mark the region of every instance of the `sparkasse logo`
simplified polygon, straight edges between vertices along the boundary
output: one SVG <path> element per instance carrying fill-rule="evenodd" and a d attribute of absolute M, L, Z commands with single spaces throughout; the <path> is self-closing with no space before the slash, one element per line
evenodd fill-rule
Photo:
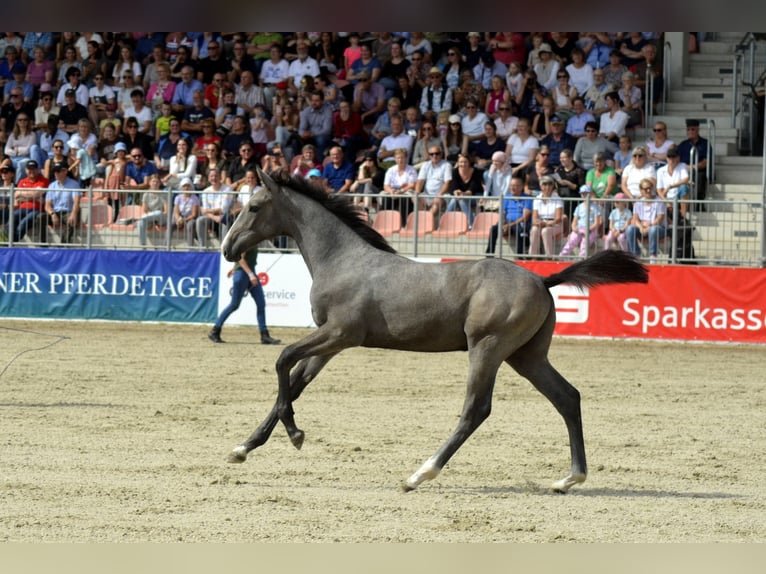
<path fill-rule="evenodd" d="M 550 290 L 554 300 L 554 304 L 556 312 L 556 318 L 558 323 L 582 324 L 587 322 L 589 313 L 589 290 L 586 288 L 582 289 L 569 285 L 558 285 Z"/>

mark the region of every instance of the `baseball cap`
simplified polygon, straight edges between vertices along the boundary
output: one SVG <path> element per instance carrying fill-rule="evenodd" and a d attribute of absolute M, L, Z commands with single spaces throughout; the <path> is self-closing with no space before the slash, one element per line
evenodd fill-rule
<path fill-rule="evenodd" d="M 461 123 L 461 119 L 460 116 L 456 114 L 451 114 L 448 119 L 448 123 L 452 124 L 453 123 Z"/>
<path fill-rule="evenodd" d="M 322 174 L 321 173 L 318 169 L 314 168 L 309 171 L 307 175 L 309 178 L 314 177 L 321 177 Z"/>
<path fill-rule="evenodd" d="M 54 172 L 62 170 L 68 170 L 68 167 L 66 163 L 60 162 L 56 162 L 52 165 L 52 169 Z"/>
<path fill-rule="evenodd" d="M 700 124 L 699 120 L 695 119 L 687 119 L 685 123 L 686 123 L 686 127 L 698 127 L 701 125 Z"/>
<path fill-rule="evenodd" d="M 593 191 L 591 186 L 587 184 L 583 184 L 579 189 L 579 193 L 581 194 L 586 193 L 590 193 Z"/>
<path fill-rule="evenodd" d="M 358 76 L 359 81 L 360 80 L 364 80 L 369 79 L 371 78 L 369 70 L 365 69 L 364 69 L 362 70 L 361 70 Z"/>
<path fill-rule="evenodd" d="M 429 76 L 436 75 L 441 76 L 442 72 L 438 67 L 434 66 L 429 69 L 428 74 Z"/>
<path fill-rule="evenodd" d="M 287 89 L 288 85 L 286 81 L 280 81 L 275 84 L 275 88 L 278 89 Z"/>
<path fill-rule="evenodd" d="M 40 85 L 39 89 L 39 93 L 41 94 L 46 93 L 51 93 L 52 91 L 52 87 L 50 83 L 46 82 L 45 82 Z"/>
<path fill-rule="evenodd" d="M 65 91 L 65 96 L 69 97 L 70 96 L 75 97 L 76 95 L 76 90 L 70 88 Z"/>
<path fill-rule="evenodd" d="M 182 177 L 179 183 L 179 187 L 183 187 L 187 185 L 192 186 L 193 185 L 192 180 L 188 177 Z"/>
<path fill-rule="evenodd" d="M 538 53 L 547 52 L 552 52 L 551 47 L 548 43 L 541 43 L 540 47 L 538 49 Z"/>
<path fill-rule="evenodd" d="M 118 151 L 126 151 L 127 153 L 127 147 L 125 143 L 123 142 L 117 142 L 114 147 L 115 154 Z"/>
<path fill-rule="evenodd" d="M 549 175 L 544 175 L 544 176 L 540 178 L 540 183 L 551 183 L 555 185 L 556 185 L 556 182 L 554 178 Z"/>
<path fill-rule="evenodd" d="M 37 162 L 34 160 L 29 160 L 28 162 L 27 160 L 26 167 L 27 169 L 32 168 L 37 168 L 39 167 Z"/>
<path fill-rule="evenodd" d="M 562 118 L 561 118 L 557 115 L 554 114 L 554 115 L 550 117 L 549 122 L 552 124 L 556 123 L 558 124 L 562 124 L 564 123 Z"/>
<path fill-rule="evenodd" d="M 618 192 L 614 197 L 614 200 L 624 200 L 626 199 L 626 195 L 622 192 Z"/>

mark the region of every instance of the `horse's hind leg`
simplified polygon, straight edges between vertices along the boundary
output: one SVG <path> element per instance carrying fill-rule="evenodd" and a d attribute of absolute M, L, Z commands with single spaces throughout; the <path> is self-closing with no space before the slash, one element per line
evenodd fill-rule
<path fill-rule="evenodd" d="M 528 379 L 536 389 L 542 393 L 554 406 L 564 419 L 569 433 L 571 457 L 571 467 L 570 474 L 552 485 L 552 489 L 558 492 L 566 492 L 574 485 L 585 481 L 587 473 L 580 404 L 580 394 L 548 361 L 547 355 L 555 320 L 551 323 L 550 319 L 530 341 L 511 355 L 507 361 L 520 375 Z"/>
<path fill-rule="evenodd" d="M 314 356 L 304 359 L 298 363 L 291 373 L 290 378 L 291 401 L 297 400 L 306 387 L 319 373 L 323 368 L 335 355 Z M 276 403 L 268 416 L 246 441 L 234 449 L 229 455 L 227 461 L 233 463 L 240 463 L 245 461 L 249 452 L 262 445 L 267 441 L 279 420 Z"/>

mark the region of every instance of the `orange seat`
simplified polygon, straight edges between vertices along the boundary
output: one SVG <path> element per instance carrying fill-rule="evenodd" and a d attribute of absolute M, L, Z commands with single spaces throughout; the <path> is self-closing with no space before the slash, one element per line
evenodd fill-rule
<path fill-rule="evenodd" d="M 120 208 L 116 222 L 109 225 L 109 229 L 126 231 L 135 229 L 137 220 L 143 215 L 143 207 L 139 205 L 125 205 Z"/>
<path fill-rule="evenodd" d="M 109 225 L 112 220 L 113 208 L 109 205 L 105 203 L 97 203 L 96 202 L 85 204 L 88 206 L 81 210 L 81 215 L 82 227 L 86 228 L 91 224 L 93 229 L 102 229 Z"/>
<path fill-rule="evenodd" d="M 432 237 L 445 238 L 454 238 L 464 234 L 468 231 L 468 220 L 466 214 L 461 211 L 451 211 L 443 214 L 440 219 L 439 228 L 432 233 Z"/>
<path fill-rule="evenodd" d="M 415 218 L 417 213 L 417 235 L 422 236 L 430 234 L 434 231 L 434 218 L 432 212 L 425 210 L 418 210 L 420 211 L 409 213 L 406 224 L 404 228 L 400 230 L 400 237 L 413 237 L 415 234 Z"/>
<path fill-rule="evenodd" d="M 475 239 L 477 238 L 484 239 L 488 237 L 491 228 L 496 225 L 499 220 L 499 214 L 496 212 L 486 212 L 481 212 L 476 215 L 473 225 L 469 231 L 467 231 L 466 236 Z"/>
<path fill-rule="evenodd" d="M 401 228 L 401 215 L 399 211 L 395 210 L 381 210 L 376 215 L 373 222 L 372 227 L 384 237 L 389 237 L 394 234 L 399 233 Z"/>

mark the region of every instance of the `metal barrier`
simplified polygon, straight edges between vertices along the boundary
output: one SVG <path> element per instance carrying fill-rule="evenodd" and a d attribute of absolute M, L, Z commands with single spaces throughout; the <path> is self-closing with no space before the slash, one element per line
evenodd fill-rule
<path fill-rule="evenodd" d="M 663 242 L 657 263 L 695 263 L 713 265 L 761 267 L 766 265 L 764 234 L 764 214 L 763 203 L 742 200 L 732 201 L 711 200 L 689 200 L 688 224 L 678 226 L 680 207 L 678 200 L 668 203 L 672 221 L 668 226 L 668 237 Z M 185 235 L 174 228 L 170 207 L 167 224 L 147 226 L 147 246 L 141 246 L 138 240 L 138 221 L 117 223 L 103 220 L 109 204 L 98 199 L 99 190 L 81 189 L 84 197 L 81 207 L 81 221 L 71 242 L 62 245 L 59 235 L 48 226 L 46 240 L 42 242 L 40 234 L 42 222 L 49 223 L 43 216 L 22 241 L 16 242 L 0 236 L 0 246 L 15 247 L 71 247 L 124 250 L 149 249 L 173 251 L 211 251 L 220 248 L 221 234 L 210 234 L 206 248 L 196 243 L 191 246 L 187 245 Z M 475 230 L 461 230 L 451 234 L 438 233 L 438 220 L 436 224 L 437 233 L 421 232 L 419 218 L 414 217 L 412 233 L 405 237 L 397 231 L 385 237 L 398 252 L 415 257 L 473 258 L 485 256 L 490 232 L 477 234 Z M 566 238 L 566 231 L 555 241 L 555 253 L 545 254 L 516 253 L 513 242 L 499 234 L 495 256 L 516 259 L 574 260 L 603 248 L 603 236 L 594 246 L 586 245 L 583 252 L 563 258 L 558 255 Z M 264 251 L 296 251 L 295 245 L 290 241 L 286 248 L 269 243 L 263 243 Z M 371 198 L 373 206 L 379 195 L 348 194 L 349 198 Z M 501 222 L 505 220 L 504 202 L 500 202 L 498 218 Z M 413 211 L 411 203 L 407 201 L 402 220 Z M 143 191 L 136 191 L 134 205 L 140 205 Z M 607 202 L 601 215 L 607 220 L 611 204 Z M 581 203 L 581 198 L 562 198 L 563 202 Z M 378 213 L 374 206 L 369 215 L 371 225 Z M 174 192 L 166 191 L 171 207 Z M 692 246 L 695 252 L 694 257 L 682 255 L 689 252 Z M 413 194 L 403 195 L 402 200 L 415 198 Z M 703 212 L 698 209 L 703 202 L 708 210 Z M 446 202 L 457 196 L 445 195 Z M 478 205 L 480 197 L 471 200 Z"/>

